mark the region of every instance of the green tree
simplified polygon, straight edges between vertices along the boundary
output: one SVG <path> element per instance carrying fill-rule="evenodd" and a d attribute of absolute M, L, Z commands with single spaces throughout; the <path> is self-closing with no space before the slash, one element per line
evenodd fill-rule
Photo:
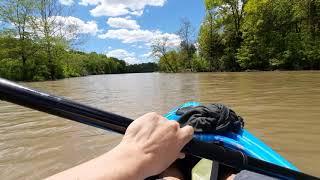
<path fill-rule="evenodd" d="M 46 57 L 50 74 L 50 79 L 54 80 L 61 77 L 61 62 L 59 58 L 58 60 L 58 55 L 56 50 L 61 48 L 66 49 L 68 48 L 70 41 L 76 38 L 77 32 L 76 25 L 72 25 L 66 26 L 65 23 L 66 19 L 63 15 L 65 14 L 64 9 L 61 3 L 57 0 L 40 0 L 38 1 L 34 1 L 36 8 L 36 13 L 33 19 L 32 27 L 33 27 L 43 49 L 46 53 Z"/>
<path fill-rule="evenodd" d="M 242 29 L 244 33 L 244 41 L 237 55 L 238 61 L 243 69 L 259 69 L 263 70 L 272 69 L 290 69 L 294 70 L 303 69 L 310 69 L 319 68 L 318 64 L 319 58 L 316 58 L 319 51 L 317 45 L 319 42 L 319 30 L 316 28 L 309 22 L 320 17 L 316 12 L 320 11 L 319 1 L 309 0 L 300 1 L 298 0 L 265 0 L 261 1 L 255 0 L 249 0 L 245 7 L 246 17 Z"/>
<path fill-rule="evenodd" d="M 139 64 L 128 65 L 126 68 L 126 72 L 131 73 L 138 73 L 153 72 L 158 71 L 158 64 L 150 62 L 149 63 L 145 63 Z"/>
<path fill-rule="evenodd" d="M 9 39 L 14 41 L 12 42 L 4 42 L 4 46 L 6 43 L 10 48 L 5 47 L 8 55 L 13 55 L 9 58 L 15 58 L 14 55 L 12 54 L 16 54 L 22 63 L 22 77 L 27 79 L 27 73 L 26 64 L 28 59 L 38 50 L 38 46 L 32 43 L 34 36 L 32 32 L 31 21 L 34 11 L 34 2 L 30 0 L 4 0 L 0 2 L 0 20 L 5 22 L 7 25 L 7 29 L 6 34 L 2 33 L 2 36 L 8 36 L 3 39 Z M 14 47 L 10 46 L 14 44 Z"/>
<path fill-rule="evenodd" d="M 244 7 L 247 0 L 205 0 L 206 14 L 205 25 L 207 30 L 203 30 L 204 32 L 207 31 L 207 37 L 212 40 L 209 43 L 208 47 L 213 46 L 211 52 L 209 59 L 211 65 L 210 69 L 213 71 L 218 71 L 222 70 L 227 71 L 234 71 L 239 70 L 239 66 L 237 62 L 235 57 L 238 49 L 240 47 L 243 40 L 242 37 L 241 25 L 245 16 L 244 11 Z M 223 53 L 219 53 L 221 52 L 221 46 L 223 46 Z M 203 34 L 200 31 L 200 39 Z"/>
<path fill-rule="evenodd" d="M 175 73 L 181 71 L 183 67 L 181 60 L 180 62 L 179 54 L 175 51 L 174 50 L 167 52 L 165 55 L 160 57 L 159 63 L 159 67 L 160 71 L 167 72 L 171 72 Z"/>
<path fill-rule="evenodd" d="M 235 36 L 234 38 L 236 39 L 237 43 L 240 43 L 242 34 L 241 29 L 241 25 L 244 18 L 244 6 L 246 2 L 246 0 L 205 0 L 205 4 L 207 11 L 211 11 L 218 12 L 221 16 L 218 18 L 222 18 L 224 22 L 223 21 L 223 25 L 227 28 L 226 30 L 231 32 Z"/>
<path fill-rule="evenodd" d="M 205 20 L 202 24 L 198 37 L 199 49 L 200 56 L 206 59 L 209 63 L 209 67 L 210 71 L 220 71 L 220 59 L 223 54 L 224 47 L 223 42 L 222 36 L 219 32 L 219 23 L 217 19 L 216 20 L 214 16 L 215 14 L 213 12 L 209 11 Z"/>
<path fill-rule="evenodd" d="M 160 69 L 164 70 L 168 72 L 178 72 L 178 69 L 176 65 L 173 64 L 177 64 L 176 62 L 178 58 L 177 59 L 175 56 L 171 56 L 171 57 L 175 57 L 173 60 L 168 57 L 168 53 L 170 49 L 169 40 L 167 36 L 162 37 L 162 38 L 154 40 L 153 44 L 151 45 L 152 51 L 152 55 L 155 57 L 159 58 Z"/>

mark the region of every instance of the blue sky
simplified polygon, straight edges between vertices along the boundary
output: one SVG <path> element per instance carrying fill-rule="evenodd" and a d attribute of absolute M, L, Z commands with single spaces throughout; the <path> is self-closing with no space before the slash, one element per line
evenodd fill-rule
<path fill-rule="evenodd" d="M 77 23 L 80 32 L 86 36 L 86 41 L 75 48 L 87 52 L 96 52 L 105 54 L 125 60 L 129 63 L 138 63 L 151 61 L 150 55 L 150 45 L 154 39 L 166 36 L 170 39 L 170 43 L 173 47 L 179 43 L 179 37 L 175 34 L 179 28 L 182 17 L 190 20 L 192 24 L 196 29 L 196 34 L 205 14 L 203 0 L 58 0 L 64 5 L 66 9 L 72 9 L 68 18 Z"/>

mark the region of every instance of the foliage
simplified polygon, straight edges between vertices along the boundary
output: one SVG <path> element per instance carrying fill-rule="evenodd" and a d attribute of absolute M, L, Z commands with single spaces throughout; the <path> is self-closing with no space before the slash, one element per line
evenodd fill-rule
<path fill-rule="evenodd" d="M 252 70 L 301 70 L 320 69 L 320 0 L 204 0 L 206 10 L 206 14 L 199 30 L 197 46 L 197 51 L 192 52 L 192 57 L 191 62 L 192 66 L 191 71 L 229 71 Z M 190 55 L 186 56 L 185 48 L 180 47 L 180 49 L 167 51 L 160 56 L 159 66 L 161 71 L 170 72 L 179 72 L 188 71 L 191 67 L 185 66 L 190 60 Z M 188 29 L 191 25 L 183 22 L 179 32 L 183 29 Z M 185 33 L 179 33 L 183 45 L 185 42 Z M 173 70 L 168 69 L 168 64 L 171 64 Z M 207 67 L 202 66 L 206 64 Z"/>
<path fill-rule="evenodd" d="M 166 72 L 174 72 L 172 73 L 178 72 L 179 68 L 176 61 L 177 61 L 177 58 L 175 53 L 174 55 L 174 51 L 170 51 L 171 48 L 169 43 L 169 39 L 167 36 L 163 36 L 163 37 L 156 39 L 154 41 L 151 46 L 152 50 L 152 56 L 157 57 L 159 58 L 160 70 L 162 70 Z"/>
<path fill-rule="evenodd" d="M 153 72 L 157 70 L 157 65 L 154 63 L 148 63 L 136 65 L 127 65 L 124 61 L 101 54 L 93 53 L 86 53 L 78 51 L 68 50 L 64 49 L 64 47 L 57 44 L 51 47 L 54 59 L 54 69 L 55 79 L 84 76 L 89 75 L 105 74 L 143 72 Z M 41 49 L 31 56 L 29 58 L 25 66 L 16 54 L 15 44 L 17 40 L 15 38 L 4 36 L 0 36 L 0 77 L 2 77 L 14 80 L 35 81 L 39 81 L 52 79 L 50 69 L 50 65 L 47 56 L 47 52 Z M 24 74 L 23 70 L 27 72 Z"/>
<path fill-rule="evenodd" d="M 0 21 L 3 22 L 0 27 L 0 76 L 10 79 L 16 80 L 31 81 L 52 80 L 64 78 L 90 75 L 133 72 L 150 72 L 157 69 L 156 64 L 146 64 L 129 66 L 122 60 L 95 53 L 86 53 L 75 51 L 70 48 L 73 41 L 77 41 L 81 40 L 76 24 L 65 26 L 61 18 L 66 15 L 64 8 L 58 0 L 2 0 L 0 3 Z"/>
<path fill-rule="evenodd" d="M 0 21 L 5 23 L 0 26 L 0 77 L 23 81 L 57 79 L 99 74 L 149 72 L 157 71 L 168 72 L 187 72 L 264 70 L 299 70 L 320 69 L 320 0 L 204 0 L 206 10 L 206 14 L 201 25 L 197 38 L 194 38 L 194 29 L 189 20 L 183 19 L 177 33 L 181 40 L 180 44 L 173 42 L 166 36 L 159 36 L 151 45 L 152 55 L 158 58 L 158 63 L 151 63 L 128 65 L 124 61 L 101 54 L 76 51 L 71 48 L 72 41 L 81 40 L 76 26 L 63 27 L 58 17 L 65 15 L 62 7 L 58 0 L 1 0 L 0 5 Z"/>
<path fill-rule="evenodd" d="M 180 62 L 181 62 L 179 58 L 179 54 L 175 51 L 170 51 L 165 54 L 165 55 L 160 58 L 159 63 L 159 67 L 160 71 L 167 72 L 179 72 L 181 67 L 183 67 Z"/>
<path fill-rule="evenodd" d="M 219 71 L 221 68 L 220 58 L 222 57 L 224 49 L 224 45 L 222 37 L 220 33 L 219 32 L 219 28 L 214 22 L 213 14 L 209 13 L 200 29 L 198 40 L 199 46 L 200 56 L 206 59 L 209 63 L 209 67 L 210 71 Z"/>
<path fill-rule="evenodd" d="M 197 72 L 208 72 L 210 71 L 209 66 L 210 68 L 208 61 L 206 60 L 202 57 L 195 54 L 193 57 L 192 62 L 191 60 L 192 64 L 192 69 Z"/>
<path fill-rule="evenodd" d="M 27 69 L 24 68 L 29 58 L 32 54 L 36 52 L 39 47 L 36 44 L 32 43 L 35 34 L 31 32 L 31 26 L 32 16 L 34 8 L 34 5 L 31 0 L 3 0 L 0 5 L 1 5 L 0 10 L 0 20 L 11 25 L 13 27 L 3 32 L 11 37 L 16 37 L 12 42 L 8 42 L 11 47 L 7 49 L 9 54 L 16 54 L 17 58 L 19 58 L 22 62 L 22 69 L 23 77 L 27 77 Z M 11 46 L 14 45 L 14 47 Z M 11 39 L 13 38 L 8 38 Z M 1 39 L 4 40 L 6 39 Z"/>
<path fill-rule="evenodd" d="M 194 28 L 191 23 L 188 19 L 182 19 L 180 28 L 178 31 L 178 35 L 180 36 L 181 40 L 180 47 L 180 51 L 181 57 L 184 63 L 184 68 L 187 69 L 192 69 L 191 63 L 193 56 L 193 55 L 196 51 L 196 49 L 194 43 Z"/>
<path fill-rule="evenodd" d="M 320 48 L 319 43 L 320 45 L 319 37 L 320 38 L 319 22 L 314 21 L 320 18 L 320 0 L 265 0 L 261 1 L 255 0 L 250 0 L 245 7 L 246 15 L 245 21 L 242 28 L 245 33 L 244 37 L 244 41 L 237 55 L 238 61 L 243 69 L 257 69 L 261 70 L 276 69 L 287 69 L 291 70 L 310 69 L 320 69 L 319 65 L 320 57 L 318 53 Z"/>
<path fill-rule="evenodd" d="M 154 72 L 158 71 L 158 64 L 150 62 L 148 63 L 137 64 L 127 65 L 126 68 L 126 72 L 129 73 L 141 73 Z"/>
<path fill-rule="evenodd" d="M 251 70 L 273 70 L 277 69 L 288 70 L 297 70 L 320 69 L 320 0 L 205 0 L 206 16 L 200 28 L 198 39 L 198 52 L 193 59 L 206 59 L 209 71 L 228 71 Z M 193 63 L 193 70 L 198 71 L 203 71 L 203 69 L 198 67 L 198 63 Z M 175 61 L 180 63 L 183 56 L 178 59 L 174 56 Z M 179 71 L 184 71 L 183 66 L 176 67 Z M 184 51 L 178 51 L 178 58 Z"/>

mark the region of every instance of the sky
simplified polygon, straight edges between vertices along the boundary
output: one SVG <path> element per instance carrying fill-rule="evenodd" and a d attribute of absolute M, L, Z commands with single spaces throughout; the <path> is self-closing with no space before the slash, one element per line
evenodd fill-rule
<path fill-rule="evenodd" d="M 182 19 L 188 19 L 195 29 L 195 34 L 197 34 L 201 23 L 205 15 L 203 0 L 58 0 L 62 6 L 66 13 L 60 16 L 54 18 L 58 23 L 72 26 L 76 25 L 77 32 L 84 40 L 79 44 L 73 47 L 78 50 L 86 52 L 95 52 L 105 54 L 109 57 L 115 57 L 125 61 L 130 64 L 134 64 L 153 61 L 150 45 L 155 40 L 164 37 L 168 37 L 170 46 L 174 47 L 178 47 L 180 43 L 180 38 L 176 34 L 179 29 L 180 25 Z"/>
<path fill-rule="evenodd" d="M 197 33 L 205 14 L 204 6 L 202 0 L 58 0 L 66 9 L 70 9 L 70 13 L 66 18 L 72 22 L 76 22 L 80 33 L 86 37 L 84 42 L 76 47 L 79 50 L 87 52 L 95 52 L 105 54 L 111 57 L 115 57 L 124 60 L 130 64 L 152 61 L 150 45 L 154 40 L 165 36 L 169 38 L 170 45 L 174 46 L 178 46 L 180 42 L 180 38 L 176 34 L 180 26 L 181 19 L 185 18 L 189 20 L 195 28 L 195 33 Z"/>

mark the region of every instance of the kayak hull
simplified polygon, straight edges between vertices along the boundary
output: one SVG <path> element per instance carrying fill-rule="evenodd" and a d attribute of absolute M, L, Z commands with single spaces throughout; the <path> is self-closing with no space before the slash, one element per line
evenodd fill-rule
<path fill-rule="evenodd" d="M 297 171 L 300 171 L 296 167 L 266 144 L 262 141 L 256 137 L 247 130 L 243 129 L 238 133 L 230 133 L 222 134 L 216 135 L 218 134 L 211 134 L 197 133 L 193 136 L 197 139 L 206 142 L 213 142 L 221 144 L 226 147 L 233 149 L 238 150 L 244 153 L 249 156 L 265 161 L 284 167 Z M 165 115 L 167 119 L 176 121 L 181 117 L 175 113 L 177 110 L 183 107 L 192 107 L 202 105 L 197 102 L 188 102 L 175 108 L 174 108 Z M 201 163 L 211 167 L 210 161 L 205 161 Z M 204 165 L 199 165 L 202 166 Z M 199 168 L 202 169 L 204 168 Z"/>

